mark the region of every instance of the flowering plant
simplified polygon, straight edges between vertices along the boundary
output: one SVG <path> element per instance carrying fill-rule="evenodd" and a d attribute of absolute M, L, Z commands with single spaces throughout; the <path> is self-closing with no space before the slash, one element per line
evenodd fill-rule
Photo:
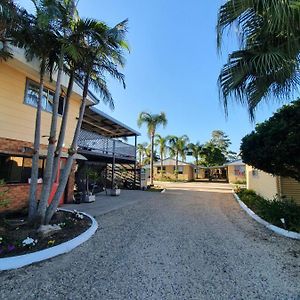
<path fill-rule="evenodd" d="M 29 237 L 26 238 L 26 239 L 22 241 L 22 245 L 23 247 L 27 246 L 31 247 L 29 246 L 35 246 L 37 244 L 38 240 L 35 240 Z"/>
<path fill-rule="evenodd" d="M 78 219 L 82 219 L 81 220 L 84 218 L 83 214 L 80 213 L 76 210 L 73 211 L 74 216 Z"/>

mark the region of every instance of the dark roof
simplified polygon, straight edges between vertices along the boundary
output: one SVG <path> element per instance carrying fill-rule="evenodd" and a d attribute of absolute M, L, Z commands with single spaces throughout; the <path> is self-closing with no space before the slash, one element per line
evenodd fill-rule
<path fill-rule="evenodd" d="M 110 137 L 122 137 L 139 136 L 140 134 L 139 132 L 133 129 L 103 112 L 93 107 L 87 107 L 85 111 L 84 117 L 82 125 L 82 129 L 100 134 L 100 135 Z"/>

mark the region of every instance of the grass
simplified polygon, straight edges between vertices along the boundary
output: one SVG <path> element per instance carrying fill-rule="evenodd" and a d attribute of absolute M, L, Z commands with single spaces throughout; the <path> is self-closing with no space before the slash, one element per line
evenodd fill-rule
<path fill-rule="evenodd" d="M 240 199 L 252 210 L 258 215 L 265 220 L 274 225 L 291 231 L 300 232 L 300 207 L 294 200 L 283 197 L 281 198 L 278 197 L 271 200 L 266 199 L 258 195 L 252 190 L 242 189 L 236 190 L 236 192 Z M 284 220 L 284 223 L 281 221 Z"/>

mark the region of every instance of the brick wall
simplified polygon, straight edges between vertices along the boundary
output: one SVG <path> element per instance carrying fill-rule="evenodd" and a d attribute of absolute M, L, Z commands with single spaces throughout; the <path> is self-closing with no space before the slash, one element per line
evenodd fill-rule
<path fill-rule="evenodd" d="M 27 208 L 28 204 L 28 197 L 30 185 L 28 184 L 9 184 L 2 188 L 0 188 L 0 192 L 2 190 L 8 190 L 8 191 L 5 195 L 5 197 L 9 202 L 8 206 L 0 208 L 0 213 L 10 211 L 16 211 L 22 209 Z M 38 199 L 41 192 L 42 185 L 38 184 L 37 195 Z"/>
<path fill-rule="evenodd" d="M 0 208 L 0 213 L 6 211 L 14 211 L 22 209 L 27 207 L 28 203 L 28 197 L 30 185 L 25 183 L 21 183 L 19 184 L 8 184 L 3 188 L 8 189 L 7 198 L 9 198 L 10 202 L 8 206 L 4 208 Z M 33 148 L 33 143 L 28 142 L 24 141 L 5 138 L 0 138 L 0 153 L 15 155 L 25 155 L 23 151 L 24 147 Z M 65 202 L 72 203 L 73 199 L 73 190 L 75 179 L 75 164 L 74 164 L 68 183 L 66 190 Z M 42 188 L 42 184 L 38 184 L 37 199 L 38 199 Z M 39 149 L 47 149 L 47 145 L 41 145 Z M 26 152 L 26 156 L 30 154 Z M 65 151 L 68 149 L 62 149 Z"/>

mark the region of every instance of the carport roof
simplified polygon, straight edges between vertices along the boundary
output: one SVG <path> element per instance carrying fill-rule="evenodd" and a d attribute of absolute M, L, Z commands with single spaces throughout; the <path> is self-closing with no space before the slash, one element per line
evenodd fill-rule
<path fill-rule="evenodd" d="M 140 136 L 140 133 L 103 112 L 93 107 L 87 107 L 85 111 L 84 117 L 82 125 L 82 129 L 100 134 L 100 135 L 115 138 L 135 136 Z"/>

